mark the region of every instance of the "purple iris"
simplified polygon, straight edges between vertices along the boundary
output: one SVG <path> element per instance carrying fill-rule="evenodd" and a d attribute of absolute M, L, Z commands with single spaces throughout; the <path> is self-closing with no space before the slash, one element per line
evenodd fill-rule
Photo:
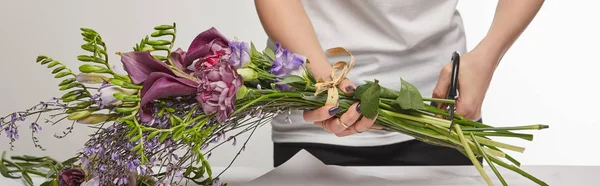
<path fill-rule="evenodd" d="M 270 68 L 270 73 L 279 77 L 285 77 L 289 75 L 303 75 L 300 73 L 304 70 L 302 66 L 305 63 L 306 59 L 305 57 L 298 54 L 292 53 L 288 50 L 282 48 L 280 43 L 278 42 L 276 43 L 277 49 L 275 55 L 275 59 L 271 69 Z"/>
<path fill-rule="evenodd" d="M 229 59 L 230 64 L 236 68 L 237 69 L 245 67 L 250 61 L 250 48 L 247 42 L 230 41 L 229 44 L 230 50 L 231 48 L 231 53 Z"/>

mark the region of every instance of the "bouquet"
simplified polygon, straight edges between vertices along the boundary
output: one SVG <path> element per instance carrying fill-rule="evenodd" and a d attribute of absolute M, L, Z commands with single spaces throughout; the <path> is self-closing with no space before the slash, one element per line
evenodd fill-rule
<path fill-rule="evenodd" d="M 353 56 L 342 47 L 327 50 L 330 55 L 346 55 L 350 58 L 349 62 L 341 61 L 334 64 L 330 82 L 316 79 L 306 67 L 310 61 L 301 55 L 293 53 L 277 44 L 275 51 L 267 47 L 260 52 L 252 43 L 229 39 L 213 28 L 200 32 L 187 49 L 175 48 L 176 24 L 155 26 L 153 33 L 145 37 L 128 52 L 116 52 L 127 74 L 119 74 L 111 67 L 107 45 L 98 32 L 88 28 L 81 28 L 84 44 L 80 47 L 86 53 L 76 57 L 82 63 L 76 72 L 57 60 L 46 56 L 39 56 L 36 62 L 49 68 L 55 79 L 60 79 L 59 88 L 64 94 L 49 101 L 43 101 L 28 109 L 8 114 L 0 120 L 0 127 L 4 129 L 11 145 L 19 137 L 17 124 L 31 118 L 35 119 L 28 126 L 33 135 L 43 129 L 40 127 L 71 120 L 71 125 L 63 135 L 69 134 L 74 126 L 83 124 L 97 129 L 86 143 L 84 148 L 68 160 L 58 161 L 50 157 L 17 156 L 7 157 L 3 153 L 0 162 L 0 173 L 5 177 L 25 180 L 29 185 L 33 185 L 31 175 L 43 176 L 48 180 L 41 185 L 170 185 L 189 180 L 202 185 L 221 185 L 220 174 L 214 175 L 207 160 L 213 149 L 228 141 L 236 142 L 236 136 L 243 133 L 253 132 L 279 114 L 285 114 L 293 110 L 311 110 L 327 104 L 339 105 L 342 114 L 355 102 L 360 101 L 361 117 L 376 118 L 377 129 L 403 133 L 427 143 L 454 148 L 472 160 L 474 166 L 488 184 L 492 185 L 491 178 L 484 170 L 478 158 L 485 160 L 503 185 L 507 184 L 495 166 L 500 166 L 511 170 L 540 185 L 548 185 L 519 168 L 520 163 L 504 151 L 524 152 L 524 148 L 493 140 L 488 137 L 497 136 L 533 140 L 533 135 L 514 131 L 543 129 L 549 126 L 539 125 L 508 127 L 496 127 L 468 120 L 458 115 L 453 121 L 438 116 L 448 116 L 445 111 L 429 105 L 427 102 L 454 103 L 454 100 L 423 98 L 415 86 L 400 78 L 401 90 L 393 90 L 379 85 L 379 81 L 375 79 L 357 87 L 351 95 L 344 94 L 336 86 L 354 66 Z M 37 138 L 33 137 L 34 145 L 43 150 Z M 229 134 L 238 128 L 240 132 Z M 457 124 L 450 128 L 451 121 Z M 184 152 L 179 156 L 177 150 Z"/>

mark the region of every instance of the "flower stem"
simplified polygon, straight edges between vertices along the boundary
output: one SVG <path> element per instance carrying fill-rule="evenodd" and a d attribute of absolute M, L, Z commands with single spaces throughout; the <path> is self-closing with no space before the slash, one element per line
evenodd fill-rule
<path fill-rule="evenodd" d="M 480 163 L 476 158 L 473 152 L 469 146 L 466 139 L 464 138 L 460 125 L 454 125 L 456 131 L 462 143 L 469 158 L 472 162 L 481 175 L 487 183 L 489 185 L 493 185 L 493 184 L 487 174 L 483 169 L 482 165 Z"/>
<path fill-rule="evenodd" d="M 471 138 L 475 140 L 474 141 L 475 145 L 480 153 L 484 159 L 488 164 L 498 178 L 504 186 L 507 186 L 507 184 L 503 177 L 502 176 L 496 168 L 494 164 L 492 163 L 480 144 L 473 133 L 470 133 Z"/>
<path fill-rule="evenodd" d="M 456 104 L 456 101 L 454 100 L 447 99 L 431 98 L 423 98 L 423 101 L 427 101 L 440 103 L 455 104 Z"/>
<path fill-rule="evenodd" d="M 500 132 L 483 132 L 473 131 L 469 133 L 472 133 L 478 136 L 489 136 L 508 137 L 513 137 L 520 138 L 525 140 L 532 141 L 533 139 L 533 135 L 531 134 L 510 133 Z"/>
<path fill-rule="evenodd" d="M 531 175 L 515 166 L 511 165 L 508 164 L 498 159 L 493 157 L 489 157 L 492 161 L 493 162 L 499 165 L 515 172 L 529 179 L 542 186 L 548 186 L 548 184 Z"/>
<path fill-rule="evenodd" d="M 462 130 L 466 131 L 497 131 L 516 130 L 539 130 L 548 128 L 548 125 L 529 125 L 525 126 L 507 127 L 502 127 L 484 128 L 466 128 Z"/>

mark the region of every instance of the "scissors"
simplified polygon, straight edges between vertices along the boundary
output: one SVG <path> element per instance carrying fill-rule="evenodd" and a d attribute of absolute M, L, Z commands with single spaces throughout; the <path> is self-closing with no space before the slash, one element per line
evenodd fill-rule
<path fill-rule="evenodd" d="M 447 99 L 451 99 L 457 101 L 459 94 L 457 87 L 458 83 L 458 77 L 460 61 L 460 53 L 456 50 L 453 54 L 451 59 L 453 64 L 452 69 L 451 80 L 448 92 L 446 97 Z M 454 124 L 454 117 L 456 106 L 455 104 L 448 104 L 449 118 L 451 121 L 449 132 L 451 133 Z"/>

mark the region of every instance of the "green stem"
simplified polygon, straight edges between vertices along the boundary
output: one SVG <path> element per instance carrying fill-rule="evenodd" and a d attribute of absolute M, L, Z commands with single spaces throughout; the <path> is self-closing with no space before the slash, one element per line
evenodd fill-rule
<path fill-rule="evenodd" d="M 492 157 L 490 157 L 491 161 L 499 165 L 515 172 L 525 177 L 542 186 L 548 186 L 548 184 L 531 175 L 515 166 L 511 165 L 508 164 L 496 158 Z"/>
<path fill-rule="evenodd" d="M 533 139 L 533 135 L 531 134 L 512 133 L 498 132 L 483 132 L 473 131 L 469 133 L 472 133 L 478 136 L 489 136 L 508 137 L 515 137 L 530 141 L 534 140 Z"/>
<path fill-rule="evenodd" d="M 483 138 L 478 136 L 477 138 L 481 143 L 482 144 L 490 146 L 494 146 L 496 147 L 514 151 L 522 153 L 525 149 L 525 148 L 517 146 L 507 144 L 491 140 Z M 474 140 L 476 139 L 471 139 Z"/>
<path fill-rule="evenodd" d="M 454 125 L 455 128 L 454 128 L 460 139 L 469 158 L 472 162 L 481 175 L 487 183 L 489 185 L 493 185 L 493 183 L 491 181 L 491 180 L 487 174 L 483 169 L 482 165 L 480 163 L 476 158 L 463 135 L 462 131 L 459 125 Z"/>
<path fill-rule="evenodd" d="M 548 125 L 529 125 L 525 126 L 507 127 L 502 127 L 484 128 L 466 128 L 462 130 L 466 131 L 498 131 L 517 130 L 539 130 L 548 128 Z"/>
<path fill-rule="evenodd" d="M 424 101 L 427 101 L 441 103 L 452 104 L 456 104 L 456 101 L 454 100 L 447 99 L 431 98 L 423 98 Z"/>
<path fill-rule="evenodd" d="M 503 186 L 507 186 L 507 184 L 503 177 L 502 176 L 496 168 L 494 164 L 492 163 L 480 144 L 473 133 L 470 133 L 471 138 L 475 140 L 474 141 L 475 145 L 480 153 L 484 159 L 488 164 L 495 174 L 500 181 L 502 182 Z"/>

